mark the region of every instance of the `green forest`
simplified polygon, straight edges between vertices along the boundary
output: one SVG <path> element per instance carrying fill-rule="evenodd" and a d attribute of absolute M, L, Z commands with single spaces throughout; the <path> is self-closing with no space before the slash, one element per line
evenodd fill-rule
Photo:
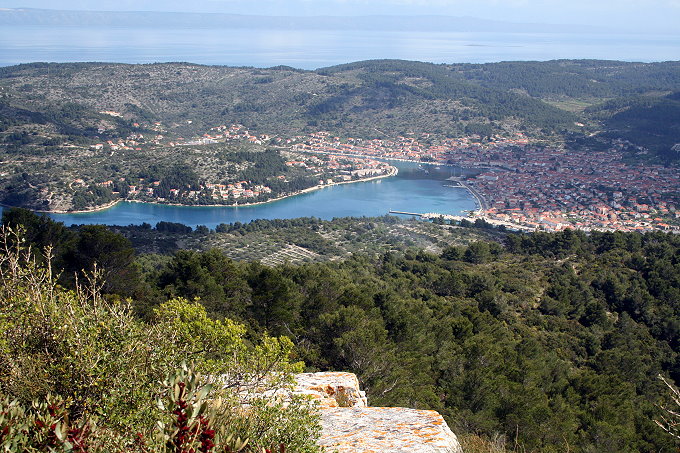
<path fill-rule="evenodd" d="M 164 392 L 151 383 L 171 372 L 192 383 L 180 361 L 193 355 L 202 374 L 264 362 L 247 358 L 264 354 L 288 372 L 304 367 L 308 370 L 342 370 L 357 373 L 371 404 L 433 409 L 443 414 L 453 431 L 463 439 L 504 439 L 507 451 L 546 452 L 639 452 L 676 451 L 678 443 L 655 423 L 672 394 L 659 377 L 680 382 L 680 236 L 662 233 L 586 233 L 569 230 L 560 233 L 506 234 L 502 239 L 447 246 L 437 255 L 418 249 L 368 255 L 360 253 L 339 261 L 293 265 L 266 266 L 256 261 L 233 261 L 218 250 L 201 251 L 179 250 L 169 255 L 137 255 L 129 240 L 103 226 L 67 227 L 21 209 L 5 210 L 2 224 L 24 230 L 22 246 L 31 246 L 38 268 L 47 261 L 44 251 L 48 244 L 58 286 L 36 295 L 35 286 L 10 279 L 11 260 L 3 261 L 0 365 L 14 372 L 2 374 L 0 393 L 30 411 L 30 401 L 46 397 L 61 398 L 73 425 L 89 421 L 85 414 L 98 416 L 100 429 L 123 435 L 139 426 L 152 433 L 148 421 L 166 417 L 153 400 Z M 254 438 L 257 428 L 232 420 L 220 439 L 250 438 L 254 448 L 288 443 L 290 451 L 313 451 L 313 434 L 300 429 L 310 415 L 302 407 L 279 434 Z M 93 270 L 95 262 L 103 280 L 92 302 L 76 302 L 87 295 L 81 270 Z M 87 325 L 57 309 L 61 303 L 104 323 Z M 25 303 L 32 298 L 55 300 L 36 315 Z M 238 348 L 245 363 L 228 364 L 222 348 Z M 103 344 L 113 348 L 107 357 L 94 347 Z M 149 341 L 153 334 L 154 351 L 135 346 Z M 134 327 L 124 333 L 113 328 L 123 322 Z M 92 376 L 82 358 L 98 364 Z M 136 366 L 149 358 L 153 354 L 154 366 Z M 123 360 L 118 354 L 127 348 L 131 351 Z M 120 412 L 132 400 L 134 409 Z M 121 439 L 118 445 L 130 445 L 131 439 Z M 77 349 L 83 341 L 89 348 Z"/>

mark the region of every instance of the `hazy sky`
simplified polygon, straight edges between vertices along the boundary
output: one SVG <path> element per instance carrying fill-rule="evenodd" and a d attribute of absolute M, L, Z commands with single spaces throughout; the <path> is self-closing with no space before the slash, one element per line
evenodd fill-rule
<path fill-rule="evenodd" d="M 680 32 L 680 0 L 94 0 L 0 0 L 0 7 L 25 7 L 59 9 L 154 11 L 209 12 L 274 15 L 356 15 L 379 14 L 406 15 L 429 15 L 471 16 L 480 18 L 520 22 L 599 25 L 617 28 L 655 30 Z"/>

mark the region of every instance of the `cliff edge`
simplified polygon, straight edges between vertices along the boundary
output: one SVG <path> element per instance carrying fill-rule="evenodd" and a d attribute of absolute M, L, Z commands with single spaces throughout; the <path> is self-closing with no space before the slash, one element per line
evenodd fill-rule
<path fill-rule="evenodd" d="M 320 402 L 322 431 L 320 444 L 329 450 L 342 453 L 397 452 L 446 453 L 462 453 L 462 449 L 455 435 L 450 429 L 441 415 L 435 411 L 393 407 L 369 407 L 365 394 L 360 388 L 357 377 L 353 373 L 335 372 L 321 372 L 296 375 L 297 384 L 293 392 L 310 396 Z"/>

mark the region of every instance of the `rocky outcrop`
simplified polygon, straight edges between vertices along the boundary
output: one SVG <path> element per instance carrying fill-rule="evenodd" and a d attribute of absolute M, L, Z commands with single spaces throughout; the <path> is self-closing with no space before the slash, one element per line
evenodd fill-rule
<path fill-rule="evenodd" d="M 455 435 L 449 428 L 441 415 L 435 411 L 422 410 L 394 407 L 353 407 L 351 408 L 327 408 L 322 410 L 322 434 L 320 443 L 330 451 L 336 451 L 340 453 L 361 452 L 430 452 L 463 453 Z"/>
<path fill-rule="evenodd" d="M 305 373 L 296 375 L 296 385 L 294 391 L 297 394 L 309 395 L 313 400 L 318 400 L 321 408 L 342 407 L 367 407 L 367 401 L 365 392 L 360 389 L 359 383 L 356 375 L 352 373 L 342 372 L 320 372 L 318 373 Z"/>
<path fill-rule="evenodd" d="M 462 453 L 462 449 L 455 435 L 449 428 L 442 416 L 434 411 L 392 407 L 369 407 L 364 392 L 360 389 L 357 377 L 351 373 L 325 372 L 327 373 L 305 373 L 297 376 L 297 384 L 293 393 L 308 395 L 320 402 L 322 431 L 320 444 L 329 450 L 342 453 L 399 452 L 446 453 Z"/>

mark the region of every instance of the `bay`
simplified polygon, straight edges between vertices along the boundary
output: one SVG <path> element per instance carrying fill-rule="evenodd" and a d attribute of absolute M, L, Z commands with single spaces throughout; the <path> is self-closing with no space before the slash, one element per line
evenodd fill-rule
<path fill-rule="evenodd" d="M 438 170 L 432 166 L 421 167 L 417 164 L 401 162 L 395 165 L 400 169 L 397 176 L 370 181 L 331 186 L 274 202 L 253 206 L 231 207 L 201 207 L 175 206 L 147 203 L 122 202 L 109 209 L 94 212 L 69 214 L 48 214 L 52 219 L 70 225 L 76 224 L 137 225 L 144 222 L 154 225 L 159 221 L 176 222 L 192 226 L 203 225 L 213 228 L 221 223 L 247 222 L 257 219 L 313 217 L 329 220 L 336 217 L 382 216 L 393 210 L 422 213 L 434 212 L 444 214 L 460 215 L 476 208 L 476 201 L 466 189 L 447 187 L 450 183 L 445 180 L 454 170 L 450 167 L 443 167 Z"/>
<path fill-rule="evenodd" d="M 193 28 L 185 29 L 125 27 L 7 25 L 0 28 L 0 66 L 34 62 L 73 62 L 92 61 L 130 63 L 185 62 L 213 65 L 268 67 L 286 65 L 301 69 L 312 69 L 367 59 L 402 59 L 441 63 L 482 63 L 504 61 L 565 59 L 600 59 L 651 62 L 677 59 L 680 45 L 680 35 L 567 33 L 451 32 L 434 31 L 334 30 L 238 29 Z"/>

